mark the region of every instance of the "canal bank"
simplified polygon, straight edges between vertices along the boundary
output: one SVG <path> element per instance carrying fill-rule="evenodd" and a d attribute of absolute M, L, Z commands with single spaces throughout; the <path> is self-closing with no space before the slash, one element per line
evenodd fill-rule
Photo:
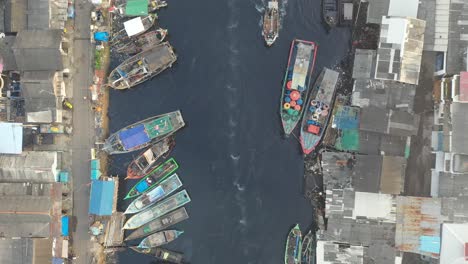
<path fill-rule="evenodd" d="M 260 1 L 253 2 L 231 1 L 224 2 L 214 1 L 203 2 L 169 2 L 168 7 L 158 12 L 161 27 L 169 29 L 169 41 L 176 49 L 178 60 L 174 66 L 151 80 L 127 91 L 110 91 L 110 131 L 113 132 L 127 125 L 154 115 L 180 109 L 188 126 L 176 135 L 176 146 L 173 155 L 180 164 L 179 174 L 193 201 L 187 208 L 191 220 L 176 226 L 186 232 L 181 238 L 168 245 L 169 249 L 184 252 L 191 263 L 281 263 L 284 255 L 284 244 L 287 233 L 295 223 L 299 223 L 305 232 L 313 217 L 312 210 L 303 195 L 303 160 L 296 138 L 282 139 L 278 112 L 282 79 L 284 75 L 291 39 L 296 38 L 316 41 L 319 45 L 315 75 L 325 66 L 333 68 L 348 51 L 350 33 L 345 29 L 336 29 L 327 34 L 321 24 L 320 13 L 320 1 L 306 1 L 283 3 L 281 7 L 282 17 L 282 28 L 277 42 L 270 48 L 264 47 L 260 23 L 264 4 Z M 114 175 L 125 175 L 126 168 L 135 154 L 112 155 L 109 165 L 109 172 Z M 128 250 L 118 254 L 119 263 L 127 263 L 138 260 L 142 263 L 151 263 L 152 258 Z M 136 182 L 123 180 L 120 189 L 121 198 Z M 124 210 L 128 203 L 120 201 L 119 210 Z M 210 19 L 202 15 L 209 10 L 218 10 L 210 13 Z M 131 241 L 132 246 L 140 241 Z M 117 60 L 111 63 L 117 65 Z"/>

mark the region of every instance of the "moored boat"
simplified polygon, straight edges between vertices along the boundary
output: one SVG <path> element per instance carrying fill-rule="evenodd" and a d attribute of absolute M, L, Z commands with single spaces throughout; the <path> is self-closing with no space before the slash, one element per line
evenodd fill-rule
<path fill-rule="evenodd" d="M 112 37 L 109 42 L 113 45 L 117 45 L 121 42 L 128 42 L 131 37 L 140 35 L 149 30 L 156 22 L 157 18 L 157 14 L 151 14 L 146 16 L 133 18 L 124 22 L 123 23 L 124 28 L 123 28 L 112 34 Z"/>
<path fill-rule="evenodd" d="M 302 236 L 301 231 L 298 224 L 296 224 L 290 231 L 287 238 L 286 242 L 285 255 L 285 264 L 301 264 Z"/>
<path fill-rule="evenodd" d="M 183 185 L 179 178 L 177 174 L 174 174 L 169 177 L 161 182 L 157 187 L 152 190 L 148 192 L 144 193 L 136 199 L 129 205 L 124 214 L 130 214 L 137 213 L 146 209 L 155 203 L 171 194 Z"/>
<path fill-rule="evenodd" d="M 151 207 L 144 211 L 134 215 L 124 225 L 123 229 L 135 229 L 141 226 L 178 208 L 183 206 L 191 201 L 191 200 L 186 190 L 183 190 L 171 196 Z"/>
<path fill-rule="evenodd" d="M 304 237 L 302 241 L 302 251 L 301 264 L 315 264 L 315 249 L 316 251 L 315 234 L 311 232 L 313 231 L 309 231 Z"/>
<path fill-rule="evenodd" d="M 143 177 L 157 165 L 156 161 L 157 162 L 161 157 L 164 158 L 168 155 L 173 148 L 175 144 L 174 137 L 168 137 L 155 144 L 142 153 L 130 163 L 127 169 L 127 175 L 126 179 L 138 179 Z"/>
<path fill-rule="evenodd" d="M 147 13 L 151 13 L 156 11 L 159 9 L 167 6 L 167 2 L 162 0 L 149 0 L 148 2 L 148 6 L 146 10 L 143 10 L 140 6 L 136 6 L 136 8 L 135 8 L 131 6 L 130 8 L 131 8 L 130 12 L 127 12 L 128 5 L 128 1 L 127 3 L 123 3 L 117 6 L 116 9 L 119 15 L 122 16 L 135 16 L 146 15 Z"/>
<path fill-rule="evenodd" d="M 188 214 L 185 208 L 181 207 L 169 213 L 155 219 L 146 224 L 143 225 L 130 234 L 129 236 L 125 238 L 125 241 L 136 239 L 143 237 L 161 230 L 165 229 L 169 227 L 185 220 L 189 218 Z"/>
<path fill-rule="evenodd" d="M 338 14 L 339 16 L 338 7 L 338 0 L 322 0 L 322 15 L 325 23 L 331 28 L 336 26 L 338 22 Z"/>
<path fill-rule="evenodd" d="M 178 169 L 179 166 L 175 160 L 171 158 L 159 166 L 149 173 L 136 184 L 135 184 L 127 194 L 124 200 L 127 199 L 134 198 L 146 192 L 150 191 L 154 188 L 162 181 Z"/>
<path fill-rule="evenodd" d="M 312 73 L 314 68 L 317 49 L 317 45 L 313 42 L 296 39 L 292 41 L 289 56 L 287 68 L 284 79 L 280 104 L 280 113 L 284 132 L 286 136 L 289 136 L 297 125 L 303 113 L 303 105 L 307 100 Z"/>
<path fill-rule="evenodd" d="M 183 231 L 175 230 L 164 230 L 166 231 L 161 231 L 150 235 L 141 241 L 139 245 L 136 247 L 141 248 L 149 248 L 161 246 L 173 241 L 174 240 L 184 233 Z"/>
<path fill-rule="evenodd" d="M 183 263 L 183 254 L 178 252 L 173 251 L 158 247 L 156 248 L 146 248 L 130 247 L 130 248 L 139 253 L 146 254 L 156 257 L 158 259 L 169 262 L 170 263 L 179 264 Z"/>
<path fill-rule="evenodd" d="M 315 149 L 322 138 L 324 134 L 330 118 L 333 106 L 336 88 L 339 77 L 339 73 L 330 69 L 324 68 L 314 84 L 307 102 L 304 106 L 305 110 L 300 132 L 300 142 L 304 154 L 309 154 Z"/>
<path fill-rule="evenodd" d="M 263 18 L 263 24 L 262 35 L 267 45 L 267 46 L 271 46 L 275 41 L 279 35 L 280 21 L 279 15 L 278 2 L 277 0 L 272 0 L 274 1 L 269 1 Z"/>
<path fill-rule="evenodd" d="M 110 154 L 124 153 L 142 149 L 156 143 L 173 134 L 186 125 L 179 110 L 172 112 L 152 117 L 146 119 L 125 127 L 114 133 L 106 139 L 102 150 L 103 150 Z"/>
<path fill-rule="evenodd" d="M 116 52 L 132 55 L 145 51 L 156 45 L 161 43 L 167 35 L 168 30 L 160 28 L 155 30 L 154 30 L 138 36 L 135 39 L 131 38 L 126 42 L 121 42 L 117 45 L 112 46 Z"/>
<path fill-rule="evenodd" d="M 124 61 L 111 72 L 108 78 L 108 85 L 113 88 L 118 90 L 131 88 L 157 75 L 166 69 L 172 67 L 173 63 L 178 59 L 171 45 L 167 42 L 163 42 L 148 49 Z"/>

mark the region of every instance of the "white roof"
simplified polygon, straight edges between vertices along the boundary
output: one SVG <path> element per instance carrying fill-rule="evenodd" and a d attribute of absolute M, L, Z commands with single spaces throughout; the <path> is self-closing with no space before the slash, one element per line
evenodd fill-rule
<path fill-rule="evenodd" d="M 395 222 L 396 219 L 395 214 L 395 206 L 396 202 L 392 195 L 386 194 L 377 193 L 359 192 L 355 192 L 355 203 L 353 213 L 353 219 L 359 216 L 363 216 L 372 219 L 380 219 L 385 220 L 391 222 Z"/>
<path fill-rule="evenodd" d="M 389 4 L 388 16 L 392 16 L 409 17 L 417 18 L 419 0 L 391 0 Z"/>
<path fill-rule="evenodd" d="M 22 152 L 23 132 L 22 123 L 10 123 L 0 122 L 0 153 L 5 154 L 21 154 Z"/>
<path fill-rule="evenodd" d="M 144 31 L 144 26 L 141 17 L 138 17 L 134 18 L 125 22 L 124 23 L 124 27 L 126 31 L 128 36 L 131 36 L 136 35 Z"/>
<path fill-rule="evenodd" d="M 386 43 L 403 44 L 405 40 L 407 29 L 407 20 L 406 18 L 398 17 L 382 17 L 382 24 L 384 25 L 388 25 L 388 29 L 387 31 L 383 31 L 380 33 L 384 33 L 387 39 Z"/>
<path fill-rule="evenodd" d="M 468 261 L 465 261 L 465 243 L 468 243 L 468 224 L 461 224 L 445 223 L 442 227 L 442 239 L 440 259 L 440 264 L 464 264 L 468 263 Z"/>

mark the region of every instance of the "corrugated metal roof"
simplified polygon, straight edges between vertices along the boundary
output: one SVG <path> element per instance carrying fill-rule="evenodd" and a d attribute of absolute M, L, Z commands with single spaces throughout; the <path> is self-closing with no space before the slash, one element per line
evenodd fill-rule
<path fill-rule="evenodd" d="M 50 223 L 51 219 L 49 215 L 20 214 L 0 214 L 0 235 L 8 238 L 15 237 L 49 237 L 50 233 Z"/>
<path fill-rule="evenodd" d="M 25 30 L 18 33 L 16 40 L 13 46 L 13 50 L 18 68 L 19 69 L 25 71 L 52 71 L 63 70 L 63 62 L 60 50 L 62 35 L 62 30 Z"/>
<path fill-rule="evenodd" d="M 461 72 L 460 74 L 459 93 L 459 100 L 463 102 L 468 102 L 468 72 Z"/>
<path fill-rule="evenodd" d="M 49 29 L 49 22 L 52 17 L 50 13 L 51 8 L 50 3 L 52 1 L 46 0 L 28 0 L 27 24 L 27 30 L 42 30 Z"/>
<path fill-rule="evenodd" d="M 22 153 L 23 147 L 23 130 L 22 123 L 8 123 L 0 122 L 0 153 L 5 154 L 18 154 Z"/>
<path fill-rule="evenodd" d="M 383 156 L 382 167 L 380 181 L 380 192 L 388 194 L 394 194 L 398 195 L 404 191 L 404 185 L 406 166 L 406 160 L 404 157 L 388 156 Z"/>
<path fill-rule="evenodd" d="M 422 251 L 420 249 L 420 236 L 434 236 L 436 237 L 440 235 L 440 224 L 442 223 L 441 210 L 441 200 L 437 198 L 411 197 L 399 196 L 397 199 L 397 220 L 395 242 L 398 250 L 406 252 L 411 252 L 437 258 L 438 254 Z"/>
<path fill-rule="evenodd" d="M 393 80 L 405 83 L 414 84 L 418 84 L 419 80 L 419 75 L 424 39 L 425 21 L 413 18 L 391 17 L 383 17 L 380 35 L 380 41 L 377 53 L 377 61 L 375 78 L 380 79 Z"/>
<path fill-rule="evenodd" d="M 5 182 L 23 182 L 46 183 L 55 182 L 58 174 L 57 167 L 57 152 L 33 151 L 25 151 L 19 155 L 0 155 L 0 181 Z"/>
<path fill-rule="evenodd" d="M 89 208 L 89 213 L 97 215 L 111 215 L 113 206 L 114 186 L 114 181 L 105 181 L 93 180 L 92 182 L 90 199 Z"/>
<path fill-rule="evenodd" d="M 13 53 L 12 46 L 14 45 L 16 38 L 16 36 L 5 36 L 4 38 L 0 39 L 0 57 L 2 57 L 4 66 L 3 69 L 4 71 L 17 70 L 17 67 L 15 58 Z"/>
<path fill-rule="evenodd" d="M 27 5 L 27 0 L 6 0 L 5 19 L 5 32 L 18 32 L 22 30 L 26 29 L 26 25 L 27 21 L 26 17 Z"/>
<path fill-rule="evenodd" d="M 389 7 L 387 15 L 389 16 L 410 17 L 416 18 L 418 14 L 418 12 L 419 0 L 390 0 Z"/>
<path fill-rule="evenodd" d="M 338 243 L 333 241 L 328 241 L 318 240 L 316 248 L 316 255 L 317 263 L 326 264 L 330 263 L 339 264 L 345 263 L 362 264 L 364 257 L 364 247 L 360 246 L 355 246 L 347 244 Z"/>
<path fill-rule="evenodd" d="M 468 154 L 468 120 L 466 117 L 466 113 L 468 113 L 468 104 L 462 103 L 457 103 L 455 102 L 451 104 L 451 113 L 452 133 L 451 144 L 450 148 L 451 152 L 459 153 Z"/>
<path fill-rule="evenodd" d="M 375 63 L 376 51 L 374 50 L 356 49 L 355 54 L 353 69 L 352 78 L 357 79 L 370 79 L 374 74 L 375 69 L 374 68 Z"/>
<path fill-rule="evenodd" d="M 33 259 L 33 240 L 26 238 L 22 238 L 20 239 L 0 239 L 0 263 L 5 264 L 25 264 L 32 263 Z"/>
<path fill-rule="evenodd" d="M 380 24 L 382 16 L 386 16 L 388 13 L 389 6 L 390 4 L 390 0 L 368 0 L 369 4 L 367 12 L 367 23 L 369 23 Z"/>

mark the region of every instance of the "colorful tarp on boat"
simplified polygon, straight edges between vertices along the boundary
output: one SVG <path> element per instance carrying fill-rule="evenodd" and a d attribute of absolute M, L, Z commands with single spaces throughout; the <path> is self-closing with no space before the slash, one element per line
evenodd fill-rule
<path fill-rule="evenodd" d="M 139 16 L 148 15 L 148 0 L 127 0 L 127 2 L 125 8 L 125 15 L 128 16 Z"/>
<path fill-rule="evenodd" d="M 120 139 L 125 149 L 131 149 L 135 147 L 146 143 L 150 141 L 150 139 L 147 134 L 145 130 L 145 125 L 141 124 L 126 130 L 121 131 L 119 134 Z"/>

